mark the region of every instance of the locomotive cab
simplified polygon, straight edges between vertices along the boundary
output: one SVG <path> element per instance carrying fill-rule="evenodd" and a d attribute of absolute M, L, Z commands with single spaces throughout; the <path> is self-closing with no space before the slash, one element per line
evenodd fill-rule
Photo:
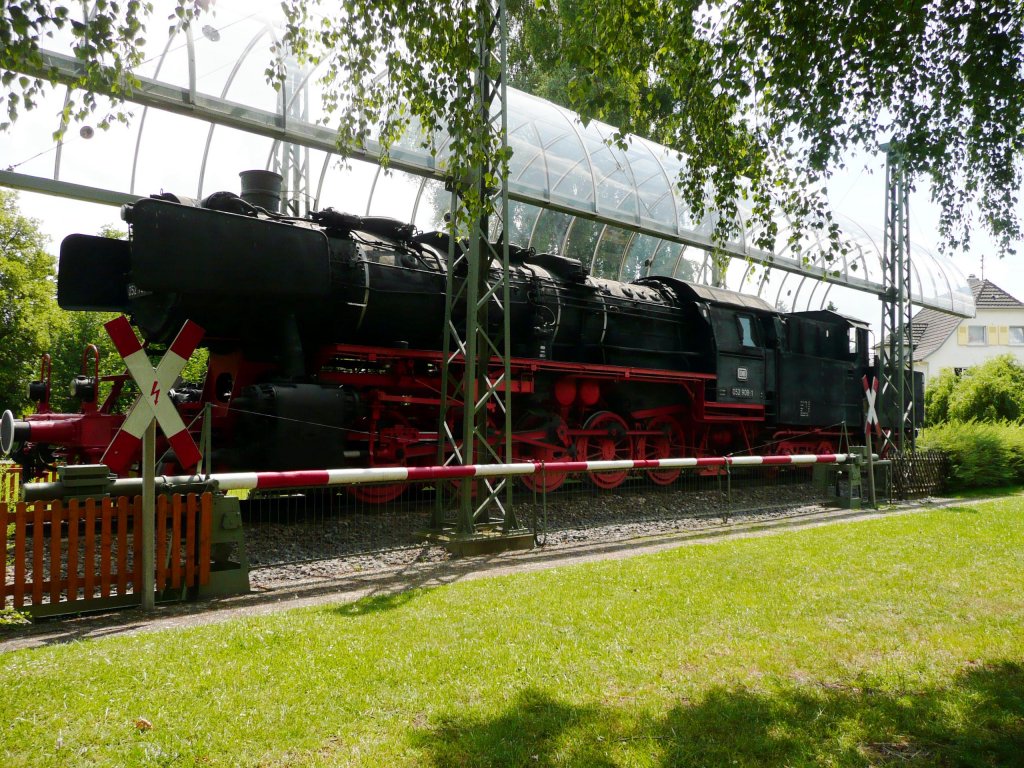
<path fill-rule="evenodd" d="M 672 280 L 672 286 L 685 303 L 684 316 L 694 339 L 701 339 L 700 359 L 705 361 L 705 372 L 714 373 L 717 379 L 714 389 L 708 392 L 708 400 L 717 403 L 763 407 L 770 397 L 769 372 L 774 369 L 773 350 L 777 343 L 777 329 L 778 313 L 765 300 L 724 289 Z"/>
<path fill-rule="evenodd" d="M 787 395 L 778 403 L 778 421 L 785 425 L 857 424 L 861 416 L 862 387 L 860 379 L 867 368 L 868 325 L 829 310 L 790 313 L 786 317 L 786 340 L 778 355 L 778 389 Z"/>

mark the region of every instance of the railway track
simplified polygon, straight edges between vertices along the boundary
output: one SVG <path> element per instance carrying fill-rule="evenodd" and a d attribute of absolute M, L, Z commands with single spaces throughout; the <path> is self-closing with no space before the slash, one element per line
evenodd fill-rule
<path fill-rule="evenodd" d="M 303 502 L 295 497 L 265 501 L 249 508 L 246 536 L 255 587 L 271 589 L 294 582 L 337 578 L 453 559 L 442 547 L 424 543 L 422 533 L 428 528 L 435 501 L 425 494 L 391 510 L 367 509 L 317 494 Z M 611 493 L 585 492 L 554 494 L 546 500 L 522 500 L 515 508 L 522 521 L 535 532 L 538 546 L 547 549 L 630 540 L 675 533 L 709 530 L 728 522 L 747 524 L 800 517 L 823 512 L 820 491 L 808 483 L 766 486 L 740 482 L 728 495 L 706 479 L 692 487 L 653 489 L 640 483 Z"/>

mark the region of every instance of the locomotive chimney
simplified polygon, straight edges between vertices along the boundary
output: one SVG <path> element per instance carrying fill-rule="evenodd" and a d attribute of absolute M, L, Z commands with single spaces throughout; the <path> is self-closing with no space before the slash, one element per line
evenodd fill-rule
<path fill-rule="evenodd" d="M 241 187 L 241 198 L 247 202 L 273 213 L 280 213 L 280 205 L 283 179 L 281 175 L 273 171 L 259 170 L 240 171 Z"/>

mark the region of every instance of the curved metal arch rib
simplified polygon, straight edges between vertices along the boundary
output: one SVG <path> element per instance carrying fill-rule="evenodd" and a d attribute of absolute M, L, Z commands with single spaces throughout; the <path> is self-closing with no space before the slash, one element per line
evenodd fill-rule
<path fill-rule="evenodd" d="M 267 26 L 252 37 L 243 50 L 228 76 L 220 94 L 222 99 L 226 98 L 242 66 L 259 41 L 267 34 L 272 31 Z M 210 123 L 201 160 L 200 172 L 197 189 L 197 197 L 202 197 L 208 159 L 214 131 L 218 125 Z"/>
<path fill-rule="evenodd" d="M 584 129 L 568 111 L 509 89 L 510 102 L 533 118 L 547 120 L 551 129 L 581 153 L 564 154 L 567 169 L 557 181 L 549 177 L 558 164 L 545 157 L 548 192 L 539 196 L 535 190 L 511 189 L 512 199 L 595 220 L 605 226 L 617 226 L 705 250 L 714 247 L 706 233 L 707 219 L 690 229 L 682 226 L 688 214 L 674 190 L 672 195 L 675 220 L 670 226 L 662 220 L 650 221 L 643 214 L 648 200 L 640 195 L 637 177 L 641 167 L 633 163 L 636 153 L 650 154 L 671 181 L 673 163 L 655 146 L 637 139 L 632 149 L 634 156 L 615 156 L 617 166 L 635 187 L 619 196 L 618 204 L 605 209 L 597 192 L 600 175 L 590 154 L 606 129 L 592 125 Z M 127 98 L 146 109 L 150 107 L 220 125 L 329 152 L 335 148 L 335 135 L 319 126 L 291 120 L 283 127 L 277 114 L 254 107 L 242 107 L 197 91 L 194 51 L 187 86 L 183 88 L 140 76 L 140 85 Z M 915 304 L 968 315 L 972 308 L 971 293 L 959 273 L 916 246 L 913 253 L 920 261 L 915 270 Z M 744 234 L 739 242 L 728 243 L 719 250 L 735 258 L 748 258 L 778 270 L 820 279 L 825 274 L 821 267 L 809 268 L 781 253 L 765 253 L 752 246 Z M 873 275 L 868 252 L 879 252 L 878 244 L 859 247 L 842 259 L 840 283 L 878 296 L 886 290 Z M 65 84 L 76 82 L 83 66 L 71 56 L 43 50 L 39 66 L 24 74 L 46 74 Z M 443 180 L 443 170 L 428 153 L 404 148 L 392 157 L 392 167 L 418 175 Z M 82 199 L 110 200 L 109 191 L 92 188 L 92 197 L 80 191 L 83 185 L 49 183 L 49 189 Z M 576 171 L 583 195 L 556 195 L 557 184 Z M 372 139 L 365 147 L 352 149 L 351 157 L 374 162 L 380 154 Z M 13 185 L 32 190 L 30 177 L 6 172 L 3 178 Z M 132 162 L 132 187 L 136 182 L 142 154 L 137 150 Z M 638 224 L 621 215 L 630 207 L 641 220 Z M 448 147 L 448 136 L 437 136 L 435 146 Z M 202 160 L 203 181 L 209 164 L 209 149 Z M 549 142 L 541 151 L 557 153 L 558 147 Z M 854 267 L 864 267 L 864 278 L 856 276 Z M 936 296 L 926 296 L 923 289 L 935 290 Z M 327 158 L 320 175 L 326 176 Z M 741 209 L 738 220 L 745 219 Z"/>

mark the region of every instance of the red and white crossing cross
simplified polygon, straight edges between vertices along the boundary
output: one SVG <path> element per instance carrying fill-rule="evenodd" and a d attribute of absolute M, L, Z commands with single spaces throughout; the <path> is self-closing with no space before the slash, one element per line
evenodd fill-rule
<path fill-rule="evenodd" d="M 167 393 L 205 333 L 202 327 L 190 321 L 186 322 L 155 369 L 152 365 L 146 353 L 126 318 L 122 315 L 105 324 L 108 333 L 141 392 L 114 439 L 108 447 L 101 461 L 117 474 L 123 474 L 139 454 L 139 446 L 151 419 L 155 418 L 166 436 L 181 466 L 188 471 L 196 466 L 202 456 Z"/>
<path fill-rule="evenodd" d="M 869 433 L 873 424 L 876 434 L 881 436 L 882 432 L 877 414 L 875 405 L 878 392 L 878 378 L 872 377 L 869 385 L 869 380 L 866 375 L 862 377 L 862 383 L 865 391 L 865 395 L 867 402 L 867 409 L 865 427 L 865 432 Z"/>

